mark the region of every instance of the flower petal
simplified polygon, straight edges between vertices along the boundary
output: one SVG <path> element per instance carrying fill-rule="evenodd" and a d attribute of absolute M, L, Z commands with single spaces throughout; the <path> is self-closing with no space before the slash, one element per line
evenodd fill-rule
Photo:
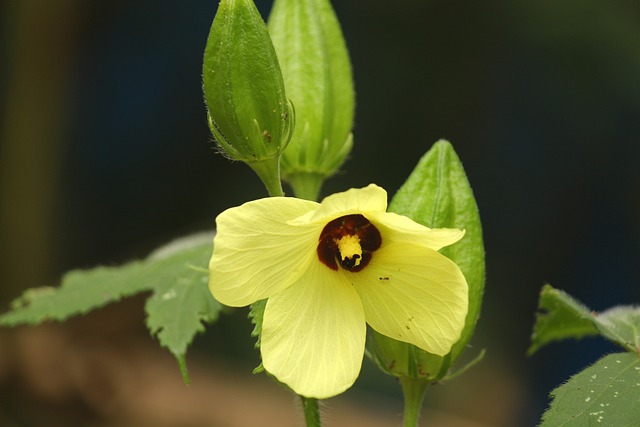
<path fill-rule="evenodd" d="M 329 218 L 333 219 L 339 216 L 354 213 L 377 212 L 382 212 L 386 211 L 387 205 L 387 192 L 382 188 L 374 184 L 370 184 L 369 186 L 357 189 L 350 189 L 344 192 L 333 194 L 323 199 L 318 209 L 303 216 L 295 220 L 293 223 L 297 223 L 324 222 Z"/>
<path fill-rule="evenodd" d="M 344 272 L 331 270 L 319 262 L 313 262 L 308 272 L 289 288 L 269 298 L 265 309 L 261 338 L 261 351 L 264 368 L 300 395 L 322 399 L 342 393 L 354 383 L 360 371 L 364 350 L 366 331 L 364 312 L 359 298 Z"/>
<path fill-rule="evenodd" d="M 427 351 L 441 356 L 447 354 L 458 339 L 464 326 L 468 305 L 468 286 L 464 277 L 457 265 L 446 257 L 427 247 L 401 242 L 392 242 L 385 245 L 383 239 L 383 246 L 375 252 L 368 266 L 359 272 L 351 274 L 355 289 L 361 297 L 367 322 L 378 332 L 395 339 L 413 344 Z"/>
<path fill-rule="evenodd" d="M 287 222 L 317 208 L 317 203 L 294 198 L 282 197 L 273 197 L 253 201 L 222 212 L 216 219 L 217 229 L 212 257 L 209 266 L 209 288 L 215 298 L 223 304 L 231 306 L 244 306 L 269 296 L 289 286 L 302 275 L 315 255 L 319 230 L 310 225 L 290 226 Z"/>
<path fill-rule="evenodd" d="M 379 229 L 380 233 L 390 241 L 413 243 L 423 246 L 426 246 L 434 250 L 439 250 L 443 247 L 453 244 L 460 240 L 465 234 L 464 230 L 444 228 L 429 228 L 418 223 L 405 216 L 389 212 L 369 212 L 364 215 Z"/>

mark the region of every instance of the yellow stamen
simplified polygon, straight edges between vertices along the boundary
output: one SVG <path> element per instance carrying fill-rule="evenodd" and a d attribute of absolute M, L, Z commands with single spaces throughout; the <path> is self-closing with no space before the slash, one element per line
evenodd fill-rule
<path fill-rule="evenodd" d="M 356 235 L 345 235 L 336 241 L 341 258 L 343 262 L 348 259 L 353 263 L 353 266 L 358 266 L 362 258 L 362 251 L 360 243 L 360 238 Z"/>

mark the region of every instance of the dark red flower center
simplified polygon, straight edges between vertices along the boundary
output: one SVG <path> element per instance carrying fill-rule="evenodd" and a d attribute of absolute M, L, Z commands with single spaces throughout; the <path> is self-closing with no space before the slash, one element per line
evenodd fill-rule
<path fill-rule="evenodd" d="M 339 266 L 352 272 L 359 272 L 370 262 L 373 252 L 381 246 L 381 236 L 378 230 L 367 218 L 360 214 L 351 214 L 332 220 L 325 226 L 320 234 L 317 252 L 319 260 L 332 270 L 338 270 Z"/>

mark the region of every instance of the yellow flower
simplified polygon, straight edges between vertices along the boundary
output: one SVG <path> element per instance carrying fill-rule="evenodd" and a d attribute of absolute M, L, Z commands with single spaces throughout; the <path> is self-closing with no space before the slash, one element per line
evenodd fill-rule
<path fill-rule="evenodd" d="M 353 189 L 327 197 L 320 203 L 288 197 L 275 197 L 256 200 L 225 211 L 217 217 L 217 233 L 210 265 L 209 287 L 215 299 L 228 306 L 245 306 L 268 297 L 264 314 L 261 338 L 261 355 L 265 369 L 300 395 L 318 398 L 332 397 L 348 389 L 358 376 L 363 358 L 367 323 L 378 332 L 398 340 L 410 343 L 436 355 L 445 355 L 460 337 L 468 305 L 468 288 L 465 278 L 456 264 L 436 251 L 461 239 L 465 232 L 455 229 L 429 229 L 403 216 L 386 212 L 387 195 L 385 190 L 373 184 L 361 189 Z"/>

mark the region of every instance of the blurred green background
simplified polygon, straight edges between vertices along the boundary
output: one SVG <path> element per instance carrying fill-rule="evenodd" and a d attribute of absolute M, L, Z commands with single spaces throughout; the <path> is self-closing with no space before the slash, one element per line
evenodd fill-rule
<path fill-rule="evenodd" d="M 640 301 L 638 262 L 640 258 L 640 3 L 634 0 L 493 1 L 489 2 L 420 0 L 370 1 L 341 0 L 334 2 L 353 61 L 357 96 L 354 149 L 341 174 L 326 183 L 323 195 L 375 182 L 394 194 L 420 157 L 438 138 L 450 139 L 462 159 L 479 204 L 485 235 L 488 275 L 485 302 L 474 345 L 488 350 L 485 362 L 459 381 L 435 391 L 427 401 L 440 411 L 488 426 L 527 426 L 536 424 L 551 389 L 612 348 L 599 340 L 556 344 L 527 359 L 525 355 L 540 287 L 547 282 L 570 293 L 595 310 Z M 203 48 L 217 1 L 28 1 L 0 3 L 0 306 L 3 312 L 26 287 L 56 284 L 64 270 L 118 263 L 141 256 L 173 237 L 213 227 L 214 216 L 226 208 L 266 195 L 249 168 L 218 156 L 207 127 L 200 80 Z M 76 390 L 62 398 L 41 393 L 48 385 L 25 381 L 30 370 L 21 336 L 35 333 L 23 328 L 0 331 L 0 426 L 63 425 L 143 425 L 141 421 L 113 421 L 113 410 L 96 411 L 96 404 Z M 239 310 L 197 340 L 194 353 L 205 366 L 210 359 L 226 361 L 248 372 L 256 361 L 245 313 Z M 145 340 L 141 298 L 68 326 L 84 337 L 111 331 L 110 339 L 129 332 L 137 341 Z M 348 395 L 365 406 L 373 399 L 398 399 L 393 381 L 383 379 L 365 362 L 365 376 Z M 234 421 L 186 420 L 168 425 L 241 425 Z M 256 2 L 266 17 L 271 2 Z"/>

